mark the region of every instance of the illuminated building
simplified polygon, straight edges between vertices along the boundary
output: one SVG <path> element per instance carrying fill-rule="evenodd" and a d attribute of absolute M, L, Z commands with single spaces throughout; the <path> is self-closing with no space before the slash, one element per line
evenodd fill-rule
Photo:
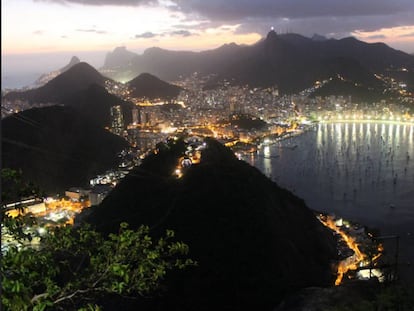
<path fill-rule="evenodd" d="M 113 133 L 118 135 L 122 135 L 124 128 L 124 124 L 123 117 L 122 113 L 121 106 L 117 105 L 116 106 L 112 106 L 110 110 L 111 116 L 111 129 Z"/>
<path fill-rule="evenodd" d="M 133 108 L 132 111 L 132 120 L 133 124 L 137 124 L 141 123 L 139 121 L 139 110 L 137 108 Z"/>

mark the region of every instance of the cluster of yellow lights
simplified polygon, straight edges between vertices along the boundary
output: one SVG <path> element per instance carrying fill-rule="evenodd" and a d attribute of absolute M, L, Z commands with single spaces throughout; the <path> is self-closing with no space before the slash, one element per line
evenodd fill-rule
<path fill-rule="evenodd" d="M 53 212 L 64 211 L 69 211 L 73 212 L 73 215 L 80 213 L 84 208 L 90 206 L 90 202 L 87 200 L 83 202 L 76 202 L 69 200 L 63 199 L 58 200 L 49 200 L 44 203 L 44 205 L 40 204 L 35 208 L 29 207 L 31 208 L 26 208 L 22 211 L 18 209 L 14 209 L 7 212 L 8 215 L 12 217 L 16 217 L 21 214 L 25 214 L 30 213 L 37 217 L 44 217 Z M 74 218 L 70 217 L 66 223 L 69 224 L 73 224 Z"/>
<path fill-rule="evenodd" d="M 325 220 L 319 218 L 320 221 L 327 227 L 333 230 L 341 236 L 348 246 L 348 247 L 354 251 L 354 255 L 347 258 L 339 263 L 337 273 L 337 278 L 334 285 L 340 285 L 342 281 L 344 274 L 351 270 L 355 270 L 358 268 L 358 264 L 362 262 L 366 256 L 360 251 L 358 245 L 355 240 L 355 239 L 346 234 L 346 233 L 336 226 L 335 222 L 333 218 L 328 216 Z"/>

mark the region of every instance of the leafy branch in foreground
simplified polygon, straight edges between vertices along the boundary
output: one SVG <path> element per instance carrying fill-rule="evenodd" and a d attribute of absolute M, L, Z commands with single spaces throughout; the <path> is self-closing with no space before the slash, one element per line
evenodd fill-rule
<path fill-rule="evenodd" d="M 32 235 L 24 231 L 24 227 L 33 225 L 36 221 L 32 215 L 26 213 L 23 207 L 19 205 L 15 207 L 15 211 L 19 214 L 12 216 L 10 215 L 7 206 L 8 203 L 21 200 L 28 197 L 37 197 L 40 192 L 38 188 L 37 188 L 31 183 L 24 181 L 22 177 L 22 172 L 7 168 L 2 168 L 1 171 L 1 213 L 0 213 L 2 229 L 2 234 L 9 234 L 13 236 L 13 239 L 23 245 L 27 240 L 31 241 Z"/>
<path fill-rule="evenodd" d="M 79 228 L 68 226 L 55 228 L 47 235 L 42 240 L 40 249 L 25 248 L 20 250 L 16 247 L 12 247 L 1 257 L 2 295 L 2 305 L 9 310 L 44 310 L 50 308 L 64 310 L 89 306 L 99 298 L 109 294 L 119 295 L 123 297 L 133 297 L 149 295 L 158 289 L 169 270 L 182 269 L 196 264 L 193 260 L 186 258 L 189 249 L 187 245 L 181 242 L 173 241 L 174 232 L 167 229 L 166 236 L 154 241 L 149 235 L 149 228 L 143 225 L 137 230 L 131 230 L 126 223 L 121 223 L 118 234 L 111 234 L 106 238 L 86 225 Z"/>

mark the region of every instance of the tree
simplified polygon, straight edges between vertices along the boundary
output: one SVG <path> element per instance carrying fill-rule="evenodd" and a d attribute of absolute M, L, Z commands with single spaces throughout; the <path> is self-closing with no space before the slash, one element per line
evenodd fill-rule
<path fill-rule="evenodd" d="M 19 211 L 18 215 L 14 217 L 10 216 L 8 212 L 7 204 L 13 202 L 22 200 L 23 198 L 32 197 L 36 197 L 40 191 L 34 184 L 24 181 L 22 177 L 22 172 L 7 168 L 3 168 L 1 171 L 1 211 L 0 215 L 1 219 L 1 226 L 2 234 L 8 234 L 12 235 L 15 241 L 21 245 L 27 241 L 32 239 L 32 234 L 25 231 L 24 228 L 29 225 L 30 226 L 34 224 L 35 220 L 31 214 L 25 213 L 23 206 L 18 205 L 14 208 Z"/>
<path fill-rule="evenodd" d="M 148 226 L 143 226 L 131 231 L 126 223 L 121 223 L 118 233 L 106 236 L 94 230 L 87 224 L 78 227 L 66 226 L 53 228 L 42 238 L 39 248 L 25 247 L 25 240 L 33 238 L 23 229 L 28 226 L 33 226 L 36 222 L 34 218 L 26 214 L 21 206 L 19 216 L 13 217 L 8 214 L 6 203 L 39 193 L 32 184 L 24 182 L 19 172 L 8 169 L 2 169 L 2 203 L 1 207 L 2 229 L 13 237 L 18 243 L 8 246 L 7 250 L 3 250 L 0 261 L 1 291 L 1 304 L 7 310 L 43 310 L 47 309 L 60 310 L 76 309 L 85 310 L 100 310 L 95 302 L 108 295 L 116 295 L 122 298 L 150 295 L 160 288 L 167 272 L 174 269 L 179 270 L 196 264 L 193 260 L 186 258 L 188 246 L 181 242 L 173 241 L 174 231 L 167 230 L 165 236 L 155 240 L 150 237 Z"/>
<path fill-rule="evenodd" d="M 89 305 L 108 295 L 117 295 L 125 298 L 149 295 L 159 289 L 168 271 L 174 269 L 182 269 L 196 264 L 190 259 L 186 258 L 188 251 L 188 246 L 181 242 L 173 242 L 174 231 L 167 230 L 166 236 L 154 241 L 149 235 L 149 228 L 143 225 L 136 231 L 128 229 L 127 223 L 121 223 L 118 234 L 111 234 L 106 238 L 86 224 L 78 228 L 68 226 L 55 228 L 42 239 L 41 248 L 37 249 L 29 248 L 19 249 L 13 246 L 1 257 L 2 295 L 2 304 L 8 310 L 44 310 L 50 308 L 63 310 L 81 308 Z"/>

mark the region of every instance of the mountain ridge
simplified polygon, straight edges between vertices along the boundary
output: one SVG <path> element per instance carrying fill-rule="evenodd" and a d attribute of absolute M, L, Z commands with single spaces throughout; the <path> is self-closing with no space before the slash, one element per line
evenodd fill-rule
<path fill-rule="evenodd" d="M 370 75 L 371 79 L 374 73 L 383 73 L 390 67 L 406 67 L 414 71 L 414 57 L 403 52 L 393 49 L 382 43 L 367 43 L 352 37 L 340 39 L 314 40 L 298 34 L 278 34 L 274 31 L 270 31 L 265 38 L 252 45 L 245 46 L 233 44 L 224 45 L 212 50 L 198 52 L 180 51 L 171 51 L 159 48 L 149 48 L 141 54 L 135 54 L 127 67 L 111 68 L 115 70 L 124 70 L 136 76 L 144 72 L 149 72 L 166 81 L 172 81 L 181 76 L 187 76 L 195 72 L 206 75 L 216 74 L 220 80 L 228 80 L 235 84 L 248 84 L 254 86 L 265 87 L 277 84 L 282 93 L 296 92 L 311 86 L 317 80 L 323 80 L 334 76 L 339 73 L 333 70 L 327 70 L 323 67 L 328 61 L 332 62 L 330 68 L 336 68 L 335 59 L 348 59 L 357 63 L 365 72 L 364 76 Z M 109 69 L 107 63 L 104 68 Z"/>

